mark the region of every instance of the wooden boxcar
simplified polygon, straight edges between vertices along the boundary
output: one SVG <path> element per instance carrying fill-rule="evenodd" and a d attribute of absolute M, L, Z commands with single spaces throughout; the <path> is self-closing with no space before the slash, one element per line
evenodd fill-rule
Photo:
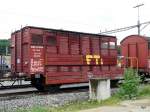
<path fill-rule="evenodd" d="M 136 35 L 131 35 L 129 36 L 128 36 L 122 40 L 120 44 L 121 44 L 121 55 L 123 56 L 124 60 L 123 62 L 124 66 L 128 67 L 132 67 L 138 70 L 140 75 L 142 75 L 144 77 L 149 77 L 150 69 L 150 38 L 148 37 Z"/>
<path fill-rule="evenodd" d="M 16 75 L 24 75 L 30 78 L 34 86 L 39 89 L 43 89 L 45 86 L 52 85 L 56 87 L 62 84 L 75 83 L 88 82 L 88 73 L 93 74 L 93 76 L 102 77 L 108 77 L 112 79 L 119 77 L 120 73 L 120 69 L 116 67 L 117 61 L 116 37 L 112 36 L 103 35 L 87 33 L 69 31 L 52 29 L 43 28 L 30 26 L 27 26 L 11 34 L 11 63 L 12 73 Z"/>

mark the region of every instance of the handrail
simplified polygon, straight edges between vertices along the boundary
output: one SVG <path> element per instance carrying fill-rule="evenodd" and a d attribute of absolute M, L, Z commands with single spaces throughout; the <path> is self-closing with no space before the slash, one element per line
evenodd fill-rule
<path fill-rule="evenodd" d="M 138 58 L 136 57 L 125 57 L 125 59 L 129 59 L 131 63 L 130 67 L 133 68 L 133 60 L 136 60 L 136 68 L 138 72 L 138 69 L 139 65 Z"/>

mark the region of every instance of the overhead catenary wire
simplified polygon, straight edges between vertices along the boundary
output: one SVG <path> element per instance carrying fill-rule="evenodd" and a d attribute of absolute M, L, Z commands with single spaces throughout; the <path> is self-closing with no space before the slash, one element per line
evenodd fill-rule
<path fill-rule="evenodd" d="M 147 27 L 150 23 L 150 22 L 148 23 L 144 26 L 143 27 L 143 28 L 139 30 L 141 31 Z"/>
<path fill-rule="evenodd" d="M 125 31 L 138 27 L 138 25 L 134 25 L 130 26 L 121 28 L 118 28 L 113 30 L 102 32 L 98 33 L 101 34 L 111 34 L 120 32 Z M 150 21 L 149 21 L 147 22 L 140 23 L 140 27 L 142 25 L 146 25 L 141 29 L 139 30 L 141 31 L 145 28 L 150 24 Z"/>

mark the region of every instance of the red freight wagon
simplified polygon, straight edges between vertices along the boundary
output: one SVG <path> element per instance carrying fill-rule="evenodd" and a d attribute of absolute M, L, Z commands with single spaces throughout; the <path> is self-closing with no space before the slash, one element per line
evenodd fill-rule
<path fill-rule="evenodd" d="M 14 74 L 20 75 L 21 74 L 26 76 L 30 78 L 34 86 L 40 90 L 44 89 L 45 86 L 53 86 L 57 87 L 63 84 L 75 83 L 88 82 L 88 71 L 92 72 L 93 76 L 115 78 L 117 78 L 120 73 L 119 68 L 116 67 L 117 61 L 116 38 L 117 37 L 102 35 L 94 34 L 78 32 L 69 31 L 52 29 L 42 28 L 37 27 L 27 26 L 11 34 L 11 49 L 12 53 L 11 58 L 12 59 L 11 63 L 13 75 Z"/>
<path fill-rule="evenodd" d="M 138 70 L 139 74 L 143 76 L 144 77 L 148 77 L 150 72 L 150 38 L 148 37 L 136 35 L 131 35 L 125 38 L 121 41 L 121 54 L 124 58 L 124 66 L 128 67 L 132 67 Z"/>

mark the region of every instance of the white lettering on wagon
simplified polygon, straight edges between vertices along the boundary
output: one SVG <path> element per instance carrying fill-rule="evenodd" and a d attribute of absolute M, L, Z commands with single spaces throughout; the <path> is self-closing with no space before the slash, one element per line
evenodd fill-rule
<path fill-rule="evenodd" d="M 31 69 L 30 67 L 31 72 L 43 72 L 44 70 L 44 68 L 42 64 L 42 60 L 37 60 L 31 59 Z"/>
<path fill-rule="evenodd" d="M 30 67 L 30 71 L 31 73 L 40 72 L 44 72 L 44 51 L 43 46 L 31 46 L 30 57 L 31 55 L 30 64 L 31 62 Z"/>

